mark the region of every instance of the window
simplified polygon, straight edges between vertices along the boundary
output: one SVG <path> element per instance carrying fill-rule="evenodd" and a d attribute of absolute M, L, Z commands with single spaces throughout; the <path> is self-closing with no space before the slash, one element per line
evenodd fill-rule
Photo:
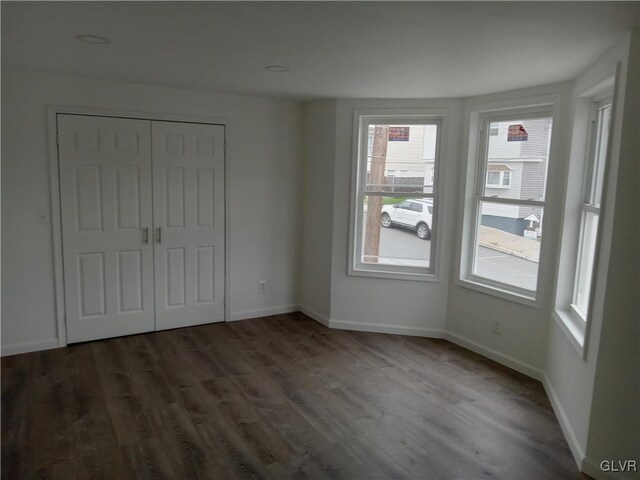
<path fill-rule="evenodd" d="M 397 116 L 359 115 L 358 120 L 359 135 L 356 182 L 354 186 L 355 207 L 349 270 L 350 274 L 428 280 L 434 272 L 435 233 L 437 229 L 436 215 L 438 202 L 437 193 L 438 150 L 441 120 L 430 116 Z"/>
<path fill-rule="evenodd" d="M 469 172 L 476 172 L 471 176 L 468 191 L 472 199 L 466 212 L 465 239 L 461 277 L 462 283 L 478 288 L 518 297 L 529 303 L 536 300 L 545 204 L 545 193 L 549 160 L 552 125 L 551 106 L 510 110 L 511 113 L 489 112 L 475 114 L 478 130 L 477 145 L 469 147 L 471 152 L 479 152 L 471 160 Z"/>
<path fill-rule="evenodd" d="M 572 302 L 570 306 L 572 311 L 585 321 L 587 320 L 596 252 L 596 242 L 600 221 L 602 193 L 611 115 L 611 98 L 598 102 L 594 102 L 592 109 L 592 127 L 588 163 L 586 170 L 581 213 L 580 237 L 576 265 L 575 283 Z"/>
<path fill-rule="evenodd" d="M 507 188 L 510 186 L 511 178 L 511 170 L 509 166 L 498 164 L 487 164 L 487 175 L 486 186 L 490 188 Z"/>

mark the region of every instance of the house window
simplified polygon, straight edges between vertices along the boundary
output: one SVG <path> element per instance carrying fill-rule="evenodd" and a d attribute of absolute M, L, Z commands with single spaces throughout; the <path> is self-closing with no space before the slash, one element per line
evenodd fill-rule
<path fill-rule="evenodd" d="M 426 280 L 434 274 L 435 233 L 437 229 L 437 207 L 438 203 L 437 186 L 438 156 L 441 119 L 437 117 L 417 115 L 410 116 L 360 115 L 358 119 L 359 143 L 354 190 L 355 209 L 351 240 L 349 274 Z M 425 169 L 424 158 L 434 159 L 433 166 Z M 394 135 L 397 130 L 410 133 L 401 137 Z M 431 145 L 431 149 L 425 148 L 424 144 Z M 393 171 L 395 176 L 388 175 Z"/>
<path fill-rule="evenodd" d="M 585 178 L 581 214 L 580 237 L 576 263 L 575 280 L 571 309 L 581 320 L 587 321 L 592 288 L 592 280 L 596 255 L 596 246 L 601 213 L 601 205 L 611 114 L 611 98 L 598 102 L 594 102 L 592 109 L 592 126 L 589 155 Z"/>
<path fill-rule="evenodd" d="M 489 135 L 492 136 L 498 136 L 500 131 L 498 126 L 491 126 L 489 129 Z"/>
<path fill-rule="evenodd" d="M 486 186 L 489 188 L 508 188 L 511 183 L 511 170 L 508 166 L 501 164 L 488 164 L 487 169 Z"/>
<path fill-rule="evenodd" d="M 466 213 L 465 242 L 460 274 L 463 284 L 512 297 L 516 296 L 528 302 L 536 300 L 542 237 L 542 226 L 546 202 L 545 195 L 550 148 L 552 119 L 551 107 L 536 107 L 513 110 L 506 114 L 502 111 L 477 113 L 478 143 L 469 151 L 477 151 L 475 158 L 471 158 L 471 171 L 475 172 L 467 191 L 472 193 Z M 491 133 L 495 129 L 509 131 L 509 135 L 498 136 Z M 518 173 L 518 183 L 513 185 L 514 172 Z"/>

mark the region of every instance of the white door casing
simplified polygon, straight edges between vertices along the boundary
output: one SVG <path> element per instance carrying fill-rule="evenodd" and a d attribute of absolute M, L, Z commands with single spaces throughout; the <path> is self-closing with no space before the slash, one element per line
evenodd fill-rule
<path fill-rule="evenodd" d="M 157 330 L 224 321 L 224 199 L 224 126 L 214 125 L 153 121 L 152 126 L 154 245 L 156 326 Z"/>
<path fill-rule="evenodd" d="M 154 316 L 151 169 L 150 121 L 77 115 L 58 115 L 60 193 L 67 332 L 68 343 L 151 331 L 155 329 Z M 145 243 L 145 229 L 148 229 L 148 243 Z"/>

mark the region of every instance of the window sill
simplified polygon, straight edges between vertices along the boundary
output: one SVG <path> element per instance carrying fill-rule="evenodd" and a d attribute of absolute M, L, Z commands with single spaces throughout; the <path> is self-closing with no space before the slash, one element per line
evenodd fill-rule
<path fill-rule="evenodd" d="M 584 347 L 585 340 L 586 322 L 569 310 L 560 310 L 556 309 L 551 315 L 560 328 L 568 338 L 569 342 L 576 350 L 580 357 L 584 359 L 585 350 Z"/>
<path fill-rule="evenodd" d="M 528 295 L 485 283 L 471 278 L 465 278 L 463 279 L 458 279 L 456 283 L 465 288 L 496 297 L 516 303 L 535 308 L 540 308 L 539 302 L 534 295 Z"/>
<path fill-rule="evenodd" d="M 348 272 L 349 276 L 376 278 L 411 281 L 432 282 L 440 282 L 439 278 L 432 272 L 421 273 L 413 272 L 404 272 L 398 271 L 380 270 L 373 268 L 355 268 L 351 267 Z"/>

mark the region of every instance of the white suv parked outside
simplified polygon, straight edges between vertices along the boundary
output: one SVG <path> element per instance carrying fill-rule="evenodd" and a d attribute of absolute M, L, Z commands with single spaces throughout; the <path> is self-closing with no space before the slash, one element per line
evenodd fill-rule
<path fill-rule="evenodd" d="M 433 208 L 433 201 L 430 199 L 407 199 L 395 205 L 386 205 L 382 208 L 381 223 L 383 227 L 388 228 L 394 226 L 406 227 L 415 230 L 417 235 L 420 239 L 427 240 L 431 238 L 431 231 Z"/>

